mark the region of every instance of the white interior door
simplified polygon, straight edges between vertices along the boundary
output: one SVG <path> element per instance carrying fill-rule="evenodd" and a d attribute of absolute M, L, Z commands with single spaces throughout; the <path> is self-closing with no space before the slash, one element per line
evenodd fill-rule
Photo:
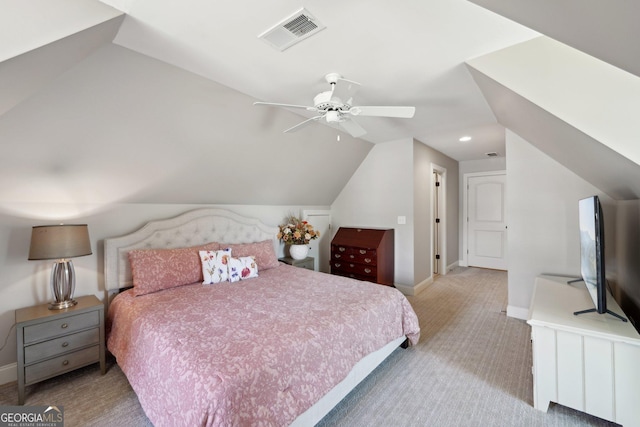
<path fill-rule="evenodd" d="M 330 227 L 331 218 L 330 211 L 318 210 L 305 210 L 303 213 L 303 219 L 309 222 L 314 228 L 316 230 L 320 232 L 320 237 L 310 242 L 310 248 L 309 255 L 315 259 L 315 270 L 321 272 L 330 273 L 330 244 L 331 242 Z"/>
<path fill-rule="evenodd" d="M 503 172 L 499 174 L 468 177 L 468 198 L 467 202 L 468 216 L 467 238 L 468 244 L 468 266 L 507 270 L 507 229 L 506 206 L 506 176 Z"/>

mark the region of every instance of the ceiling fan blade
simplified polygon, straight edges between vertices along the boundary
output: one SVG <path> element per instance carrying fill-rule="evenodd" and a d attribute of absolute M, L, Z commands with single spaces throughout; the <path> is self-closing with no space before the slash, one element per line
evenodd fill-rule
<path fill-rule="evenodd" d="M 262 102 L 258 101 L 253 103 L 253 105 L 258 105 L 273 106 L 289 108 L 301 108 L 305 109 L 309 111 L 318 111 L 316 107 L 311 106 L 307 106 L 290 104 L 279 103 L 267 102 Z"/>
<path fill-rule="evenodd" d="M 350 104 L 354 95 L 360 87 L 359 83 L 341 78 L 338 78 L 335 84 L 332 84 L 332 91 L 331 100 L 335 102 L 337 98 L 341 102 L 346 104 Z"/>
<path fill-rule="evenodd" d="M 339 125 L 353 137 L 356 138 L 360 137 L 366 134 L 366 130 L 363 128 L 356 122 L 352 119 L 347 119 L 339 123 Z"/>
<path fill-rule="evenodd" d="M 320 116 L 315 116 L 304 121 L 294 126 L 283 131 L 283 133 L 293 132 L 298 130 L 306 126 L 312 122 L 313 121 L 315 121 L 324 117 L 323 115 L 318 115 Z"/>
<path fill-rule="evenodd" d="M 356 116 L 366 116 L 387 117 L 408 118 L 412 118 L 415 113 L 415 107 L 411 106 L 355 106 L 350 108 L 349 114 Z"/>

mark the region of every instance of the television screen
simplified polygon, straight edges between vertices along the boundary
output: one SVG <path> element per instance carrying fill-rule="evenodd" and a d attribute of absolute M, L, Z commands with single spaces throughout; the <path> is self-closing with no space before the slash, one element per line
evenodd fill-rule
<path fill-rule="evenodd" d="M 599 202 L 597 196 L 593 196 L 579 201 L 579 222 L 580 236 L 581 258 L 581 275 L 599 313 L 606 312 L 606 307 L 600 307 L 598 295 L 599 277 L 604 279 L 604 265 L 603 246 L 600 240 L 601 236 L 599 224 Z"/>
<path fill-rule="evenodd" d="M 611 312 L 606 306 L 607 286 L 605 270 L 604 245 L 604 223 L 601 204 L 597 195 L 579 201 L 579 221 L 581 256 L 581 275 L 594 303 L 595 309 L 587 309 L 573 313 L 577 315 L 594 311 L 601 314 L 608 313 L 626 322 L 627 320 L 619 314 Z"/>

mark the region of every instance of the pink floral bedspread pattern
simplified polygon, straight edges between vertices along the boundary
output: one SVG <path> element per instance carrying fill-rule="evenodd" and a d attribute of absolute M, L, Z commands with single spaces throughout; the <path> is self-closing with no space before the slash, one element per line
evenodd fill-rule
<path fill-rule="evenodd" d="M 136 297 L 129 291 L 119 294 L 111 304 L 108 317 L 108 346 L 135 391 L 146 414 L 155 426 L 286 426 L 344 378 L 358 360 L 396 338 L 406 334 L 412 344 L 417 343 L 420 332 L 416 315 L 405 297 L 393 288 L 315 272 L 282 264 L 277 268 L 261 272 L 258 278 L 239 282 L 210 285 L 194 284 Z"/>

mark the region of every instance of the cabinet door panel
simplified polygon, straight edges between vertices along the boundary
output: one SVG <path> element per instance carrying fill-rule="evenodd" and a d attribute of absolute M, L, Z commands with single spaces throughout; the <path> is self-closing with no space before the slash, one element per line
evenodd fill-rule
<path fill-rule="evenodd" d="M 585 378 L 585 404 L 586 412 L 595 416 L 609 420 L 614 419 L 613 372 L 614 368 L 613 363 L 613 345 L 611 341 L 587 336 L 584 336 L 584 345 L 585 371 L 589 373 Z"/>
<path fill-rule="evenodd" d="M 616 413 L 615 422 L 627 426 L 637 425 L 640 419 L 640 410 L 638 386 L 640 383 L 640 368 L 638 368 L 640 357 L 640 347 L 638 346 L 619 342 L 615 344 L 614 353 L 615 369 L 615 385 Z"/>
<path fill-rule="evenodd" d="M 547 412 L 550 402 L 557 402 L 556 351 L 556 334 L 554 330 L 542 327 L 534 327 L 532 330 L 533 347 L 534 393 L 534 405 L 536 409 Z"/>
<path fill-rule="evenodd" d="M 577 410 L 584 411 L 584 397 L 583 393 L 584 387 L 582 348 L 582 337 L 576 334 L 559 331 L 557 333 L 557 345 L 558 399 L 557 403 Z"/>

